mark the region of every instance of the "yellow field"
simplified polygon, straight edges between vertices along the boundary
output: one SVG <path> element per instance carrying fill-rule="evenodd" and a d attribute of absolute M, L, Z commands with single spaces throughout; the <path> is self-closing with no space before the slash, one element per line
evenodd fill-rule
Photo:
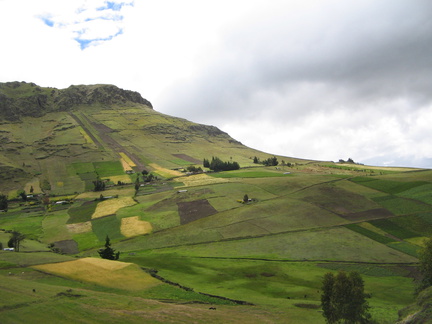
<path fill-rule="evenodd" d="M 174 179 L 176 181 L 181 182 L 185 184 L 185 186 L 197 186 L 210 184 L 223 183 L 229 182 L 229 179 L 223 178 L 217 178 L 209 176 L 205 174 L 198 174 L 196 175 L 187 176 L 183 177 Z"/>
<path fill-rule="evenodd" d="M 153 163 L 150 163 L 149 166 L 156 170 L 155 172 L 159 173 L 161 176 L 167 178 L 175 176 L 180 176 L 184 174 L 180 172 L 179 171 L 167 169 L 162 167 L 157 164 Z"/>
<path fill-rule="evenodd" d="M 123 159 L 120 159 L 120 161 L 125 172 L 126 171 L 131 171 L 133 170 L 131 166 Z"/>
<path fill-rule="evenodd" d="M 126 175 L 111 176 L 109 177 L 110 181 L 111 181 L 115 184 L 117 184 L 119 180 L 120 181 L 124 183 L 131 183 L 131 180 L 129 175 L 125 174 Z"/>
<path fill-rule="evenodd" d="M 34 178 L 27 183 L 26 184 L 24 187 L 24 189 L 27 194 L 31 194 L 30 189 L 31 191 L 31 187 L 33 187 L 33 194 L 38 194 L 42 193 L 40 186 L 39 178 L 35 177 L 37 178 Z"/>
<path fill-rule="evenodd" d="M 87 144 L 94 144 L 93 140 L 91 138 L 81 126 L 79 126 L 79 130 L 81 134 L 84 138 Z"/>
<path fill-rule="evenodd" d="M 161 283 L 139 268 L 139 266 L 132 263 L 128 263 L 96 258 L 84 258 L 71 261 L 32 266 L 36 269 L 45 272 L 72 279 L 91 283 L 106 287 L 123 289 L 128 290 L 140 290 L 153 287 Z"/>
<path fill-rule="evenodd" d="M 388 233 L 377 227 L 369 223 L 365 222 L 362 223 L 358 225 L 366 229 L 376 233 L 384 236 Z"/>
<path fill-rule="evenodd" d="M 125 153 L 121 152 L 119 153 L 122 158 L 122 160 L 123 160 L 131 167 L 135 167 L 136 165 Z"/>
<path fill-rule="evenodd" d="M 152 229 L 152 225 L 148 222 L 139 220 L 139 216 L 133 216 L 135 217 L 131 217 L 123 218 L 121 220 L 121 234 L 125 236 L 126 237 L 130 237 L 144 234 L 151 233 Z"/>
<path fill-rule="evenodd" d="M 118 195 L 120 197 L 130 197 L 134 196 L 135 191 L 134 187 L 129 187 L 131 188 L 123 188 L 106 190 L 101 192 L 92 192 L 94 191 L 85 192 L 77 196 L 76 199 L 94 199 L 99 198 L 101 194 L 104 196 L 114 196 Z"/>
<path fill-rule="evenodd" d="M 136 200 L 135 202 L 132 197 L 124 197 L 120 198 L 114 198 L 103 201 L 99 203 L 98 204 L 95 211 L 92 216 L 92 219 L 103 217 L 109 215 L 115 214 L 118 210 L 124 207 L 132 206 L 136 204 Z"/>
<path fill-rule="evenodd" d="M 406 241 L 419 246 L 424 247 L 424 242 L 429 238 L 427 237 L 414 237 L 412 238 L 408 238 L 404 240 Z"/>
<path fill-rule="evenodd" d="M 72 234 L 77 234 L 91 232 L 92 230 L 92 225 L 91 221 L 87 221 L 87 222 L 72 224 L 68 224 L 66 225 L 69 232 L 74 233 Z"/>

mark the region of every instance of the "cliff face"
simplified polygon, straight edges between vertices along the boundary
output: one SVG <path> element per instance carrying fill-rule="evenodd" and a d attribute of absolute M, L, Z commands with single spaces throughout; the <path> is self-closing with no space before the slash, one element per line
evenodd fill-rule
<path fill-rule="evenodd" d="M 145 105 L 152 108 L 151 103 L 145 99 L 137 92 L 121 89 L 112 85 L 87 85 L 71 86 L 65 89 L 46 88 L 40 87 L 33 83 L 19 82 L 9 82 L 5 83 L 0 83 L 0 116 L 9 121 L 16 121 L 25 116 L 39 117 L 48 112 L 59 111 L 67 111 L 71 109 L 75 106 L 99 104 L 106 105 L 114 105 L 132 103 Z"/>

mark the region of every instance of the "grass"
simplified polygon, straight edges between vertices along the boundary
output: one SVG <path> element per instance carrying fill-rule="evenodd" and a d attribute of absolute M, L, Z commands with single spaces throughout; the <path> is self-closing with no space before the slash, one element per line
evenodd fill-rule
<path fill-rule="evenodd" d="M 95 201 L 85 201 L 79 206 L 74 206 L 68 209 L 69 219 L 67 222 L 69 224 L 80 223 L 85 222 L 91 220 L 97 206 L 97 202 Z"/>
<path fill-rule="evenodd" d="M 431 208 L 431 206 L 425 204 L 417 201 L 403 198 L 395 196 L 385 196 L 373 198 L 373 200 L 396 215 L 400 215 L 411 214 L 429 211 Z"/>
<path fill-rule="evenodd" d="M 286 173 L 282 171 L 264 170 L 259 170 L 249 169 L 251 170 L 231 171 L 222 172 L 214 173 L 209 173 L 210 176 L 217 178 L 257 178 L 278 177 L 286 177 L 293 176 L 290 174 L 284 174 Z"/>
<path fill-rule="evenodd" d="M 124 238 L 125 237 L 121 234 L 120 227 L 121 222 L 114 216 L 105 217 L 92 220 L 92 228 L 93 232 L 97 237 L 99 241 L 104 241 L 107 235 L 113 240 Z"/>
<path fill-rule="evenodd" d="M 74 112 L 87 128 L 83 130 L 68 113 L 51 113 L 39 118 L 24 118 L 21 124 L 2 123 L 2 132 L 6 130 L 10 149 L 21 147 L 20 154 L 5 153 L 0 162 L 22 168 L 29 176 L 2 184 L 5 192 L 14 192 L 40 181 L 53 202 L 68 194 L 75 196 L 75 203 L 48 211 L 34 207 L 27 209 L 13 202 L 8 213 L 0 215 L 0 228 L 18 229 L 35 239 L 24 243 L 29 251 L 45 249 L 48 243 L 73 238 L 78 244 L 81 255 L 98 256 L 97 249 L 102 248 L 107 234 L 116 250 L 122 252 L 121 260 L 136 264 L 117 269 L 105 269 L 95 264 L 78 267 L 76 262 L 63 264 L 64 278 L 25 268 L 34 264 L 50 264 L 78 259 L 48 252 L 14 253 L 0 252 L 0 304 L 3 323 L 30 322 L 73 322 L 78 313 L 89 322 L 151 322 L 244 323 L 262 322 L 325 323 L 319 310 L 296 307 L 303 304 L 319 305 L 319 292 L 323 274 L 341 269 L 360 271 L 364 277 L 367 291 L 373 296 L 370 302 L 375 319 L 396 323 L 397 310 L 411 302 L 413 284 L 407 276 L 423 238 L 432 235 L 432 209 L 431 205 L 432 171 L 409 172 L 405 169 L 342 166 L 339 170 L 327 168 L 330 164 L 277 157 L 298 165 L 280 170 L 254 165 L 251 156 L 266 158 L 266 154 L 242 146 L 213 129 L 161 114 L 143 106 L 76 108 Z M 106 135 L 125 148 L 120 155 L 124 163 L 131 164 L 134 155 L 148 168 L 167 178 L 178 177 L 173 181 L 142 187 L 136 196 L 133 185 L 109 187 L 102 195 L 120 197 L 98 202 L 101 192 L 93 192 L 93 182 L 98 175 L 114 184 L 118 181 L 131 182 L 119 159 L 119 153 L 106 144 Z M 176 154 L 183 154 L 201 161 L 203 157 L 218 156 L 223 160 L 232 159 L 252 168 L 229 172 L 186 176 L 170 169 L 191 164 L 185 160 L 172 158 Z M 179 226 L 179 203 L 207 200 L 219 213 Z M 163 278 L 194 288 L 193 292 L 162 284 L 138 290 L 128 279 L 142 280 L 143 271 L 138 267 L 155 268 Z M 202 292 L 256 303 L 253 307 L 225 305 L 221 299 L 213 299 L 196 292 Z M 379 213 L 361 219 L 351 215 L 386 208 L 398 217 L 384 213 L 387 219 L 370 221 L 372 217 L 382 217 Z M 146 298 L 184 303 L 217 303 L 217 311 L 209 311 L 207 304 L 173 304 L 150 301 Z M 247 204 L 237 203 L 246 193 L 253 201 Z M 101 124 L 113 129 L 104 135 Z M 5 245 L 9 236 L 1 235 L 0 240 Z M 148 225 L 153 233 L 144 234 Z"/>
<path fill-rule="evenodd" d="M 132 206 L 136 204 L 136 200 L 135 202 L 132 197 L 123 197 L 119 198 L 114 198 L 108 199 L 98 203 L 94 212 L 90 218 L 94 219 L 114 214 L 120 209 L 125 207 Z"/>
<path fill-rule="evenodd" d="M 409 229 L 400 226 L 392 219 L 383 219 L 379 220 L 375 220 L 370 222 L 371 224 L 396 237 L 401 239 L 405 239 L 414 237 L 418 236 L 418 234 L 409 230 Z"/>
<path fill-rule="evenodd" d="M 345 226 L 347 228 L 365 236 L 371 239 L 380 243 L 387 244 L 393 242 L 395 242 L 395 240 L 385 236 L 379 234 L 373 231 L 367 229 L 363 227 L 356 224 L 350 224 Z"/>
<path fill-rule="evenodd" d="M 111 177 L 109 176 L 120 175 L 124 175 L 124 171 L 122 165 L 120 161 L 106 161 L 102 162 L 93 162 L 95 172 L 99 175 L 100 178 Z"/>

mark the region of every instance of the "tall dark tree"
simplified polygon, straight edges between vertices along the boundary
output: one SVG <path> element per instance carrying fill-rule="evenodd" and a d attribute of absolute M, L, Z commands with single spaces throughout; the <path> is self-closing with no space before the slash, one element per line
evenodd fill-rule
<path fill-rule="evenodd" d="M 370 322 L 370 315 L 368 312 L 369 306 L 366 299 L 367 295 L 364 291 L 364 284 L 363 280 L 358 272 L 351 272 L 348 274 L 342 271 L 341 271 L 335 276 L 331 273 L 326 274 L 323 281 L 321 301 L 323 311 L 323 315 L 329 324 L 336 323 L 366 323 Z"/>
<path fill-rule="evenodd" d="M 417 289 L 417 293 L 418 292 L 431 286 L 432 286 L 432 238 L 430 238 L 424 242 L 424 246 L 419 253 L 419 260 L 420 262 L 419 269 L 422 275 L 422 278 Z"/>
<path fill-rule="evenodd" d="M 13 248 L 14 248 L 16 252 L 19 252 L 20 248 L 21 240 L 22 242 L 25 238 L 25 235 L 20 233 L 16 231 L 14 231 L 13 230 L 12 235 L 8 242 L 8 247 Z"/>
<path fill-rule="evenodd" d="M 135 190 L 138 191 L 140 187 L 140 180 L 139 175 L 138 175 L 135 182 Z"/>
<path fill-rule="evenodd" d="M 328 323 L 336 323 L 338 316 L 337 316 L 333 301 L 333 288 L 335 281 L 335 276 L 330 272 L 324 275 L 324 277 L 322 289 L 321 302 L 323 313 L 323 315 Z"/>
<path fill-rule="evenodd" d="M 243 202 L 246 203 L 249 201 L 249 198 L 247 194 L 245 194 L 243 198 Z"/>
<path fill-rule="evenodd" d="M 21 197 L 23 201 L 27 201 L 27 195 L 25 191 L 23 189 L 20 193 L 19 191 L 19 196 Z"/>
<path fill-rule="evenodd" d="M 2 210 L 7 211 L 8 209 L 8 203 L 7 196 L 5 195 L 0 195 L 0 210 Z"/>
<path fill-rule="evenodd" d="M 111 244 L 108 235 L 106 237 L 105 244 L 105 248 L 98 251 L 98 252 L 102 259 L 117 260 L 119 259 L 120 252 L 115 252 L 115 249 L 111 248 Z"/>
<path fill-rule="evenodd" d="M 99 178 L 96 179 L 98 180 L 93 181 L 94 187 L 94 191 L 101 191 L 105 190 L 105 182 L 103 181 Z"/>

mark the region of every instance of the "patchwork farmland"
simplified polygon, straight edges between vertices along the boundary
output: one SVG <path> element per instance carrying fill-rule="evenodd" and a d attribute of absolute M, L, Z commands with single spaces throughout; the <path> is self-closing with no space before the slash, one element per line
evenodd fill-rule
<path fill-rule="evenodd" d="M 39 117 L 23 116 L 19 123 L 2 123 L 1 191 L 8 199 L 8 210 L 0 214 L 0 243 L 6 248 L 13 231 L 25 235 L 18 252 L 0 251 L 0 317 L 2 323 L 17 323 L 58 321 L 80 322 L 77 313 L 89 323 L 109 322 L 118 323 L 166 322 L 251 323 L 325 323 L 321 308 L 322 279 L 326 272 L 358 271 L 364 280 L 372 317 L 378 323 L 395 323 L 400 310 L 414 302 L 414 280 L 419 278 L 418 257 L 425 239 L 432 236 L 432 171 L 427 169 L 387 168 L 307 160 L 277 156 L 278 166 L 270 166 L 254 163 L 254 156 L 264 160 L 273 156 L 244 146 L 216 128 L 198 124 L 158 113 L 145 104 L 127 103 L 80 105 L 67 112 L 49 111 Z M 213 156 L 240 163 L 241 169 L 213 173 L 200 162 Z M 118 261 L 100 259 L 98 251 L 104 246 L 107 236 L 120 257 Z M 188 172 L 187 167 L 202 168 L 202 173 Z"/>

